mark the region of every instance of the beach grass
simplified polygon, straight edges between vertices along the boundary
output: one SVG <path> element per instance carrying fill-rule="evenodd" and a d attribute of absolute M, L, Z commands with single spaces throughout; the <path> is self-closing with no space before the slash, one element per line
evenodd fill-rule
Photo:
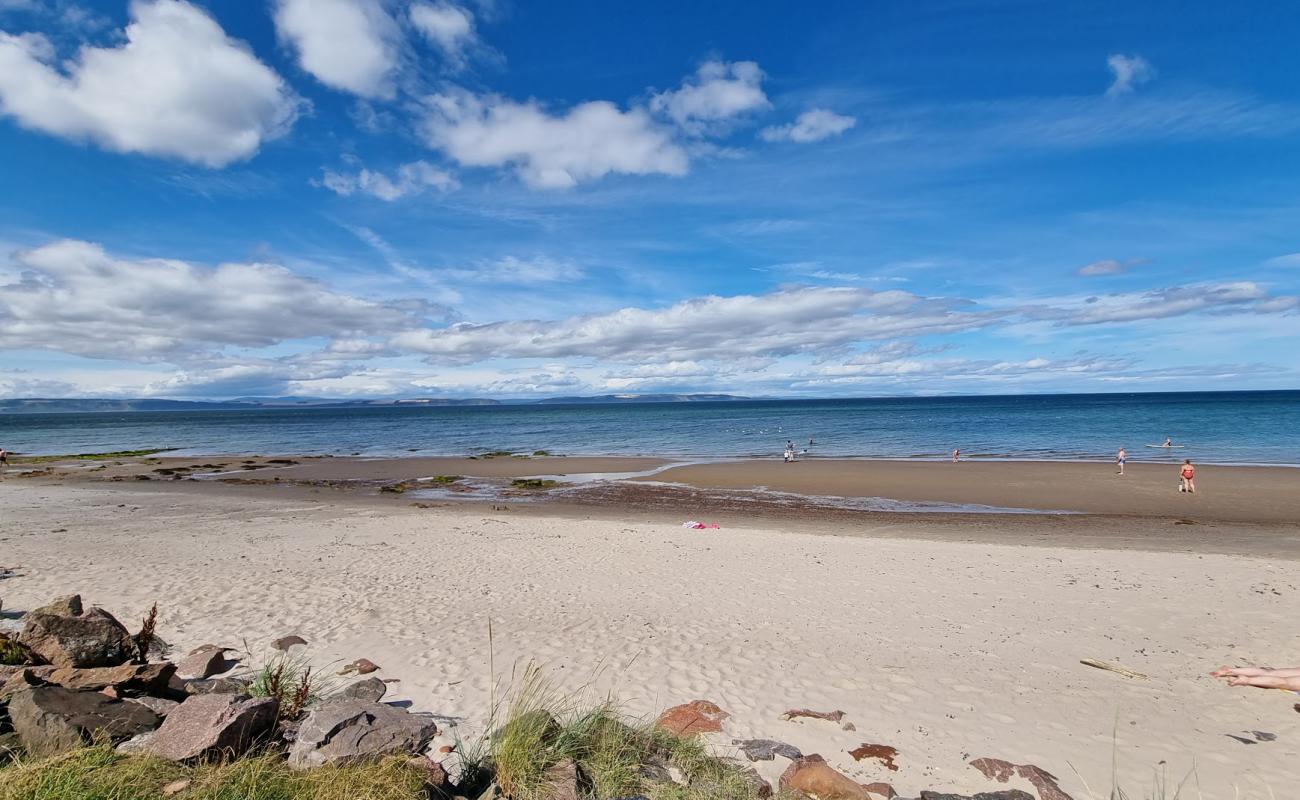
<path fill-rule="evenodd" d="M 22 761 L 0 769 L 0 800 L 159 800 L 167 796 L 163 790 L 182 781 L 190 782 L 177 796 L 189 800 L 426 800 L 425 772 L 408 759 L 396 757 L 377 762 L 302 771 L 290 769 L 281 757 L 268 753 L 222 764 L 182 765 L 149 756 L 120 754 L 104 744 L 45 759 Z"/>

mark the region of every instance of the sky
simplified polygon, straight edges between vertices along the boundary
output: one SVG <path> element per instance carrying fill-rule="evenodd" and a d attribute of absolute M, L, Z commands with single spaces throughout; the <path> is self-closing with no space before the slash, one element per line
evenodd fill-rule
<path fill-rule="evenodd" d="M 1300 17 L 1289 2 L 825 2 L 524 2 L 520 0 L 0 0 L 0 397 L 533 397 L 617 393 L 712 392 L 785 397 L 1300 388 Z"/>

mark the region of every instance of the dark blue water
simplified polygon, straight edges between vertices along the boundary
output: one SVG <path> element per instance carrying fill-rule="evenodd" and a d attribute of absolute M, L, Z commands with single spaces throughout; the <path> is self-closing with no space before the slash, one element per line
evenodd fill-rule
<path fill-rule="evenodd" d="M 453 408 L 412 407 L 0 415 L 0 445 L 16 452 L 47 454 L 169 447 L 193 454 L 273 454 L 452 455 L 497 450 L 528 452 L 543 449 L 557 453 L 690 456 L 778 456 L 788 438 L 804 449 L 813 436 L 813 456 L 943 458 L 958 446 L 967 457 L 1034 459 L 1108 459 L 1123 445 L 1133 460 L 1191 459 L 1219 463 L 1300 464 L 1300 391 L 1154 394 L 1054 395 L 593 405 L 498 406 Z M 1167 451 L 1143 447 L 1161 443 L 1167 435 L 1187 448 Z"/>

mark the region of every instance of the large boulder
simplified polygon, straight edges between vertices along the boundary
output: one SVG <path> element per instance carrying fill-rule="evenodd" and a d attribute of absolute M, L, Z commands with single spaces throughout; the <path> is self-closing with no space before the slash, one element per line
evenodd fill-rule
<path fill-rule="evenodd" d="M 238 756 L 273 728 L 277 718 L 278 702 L 273 698 L 250 698 L 246 695 L 226 694 L 193 695 L 168 713 L 161 726 L 144 747 L 147 752 L 165 759 L 176 761 L 189 761 Z"/>
<path fill-rule="evenodd" d="M 348 764 L 378 759 L 389 755 L 420 754 L 439 730 L 434 721 L 426 715 L 412 714 L 400 708 L 354 699 L 335 699 L 323 703 L 311 710 L 299 728 L 289 754 L 289 766 L 304 768 L 330 764 Z"/>
<path fill-rule="evenodd" d="M 813 754 L 793 761 L 779 778 L 779 789 L 797 795 L 801 794 L 818 800 L 873 800 L 866 788 L 829 766 L 820 755 Z"/>
<path fill-rule="evenodd" d="M 117 666 L 133 660 L 138 654 L 137 644 L 119 621 L 102 609 L 93 607 L 79 614 L 54 614 L 41 611 L 32 612 L 25 617 L 25 626 L 17 640 L 42 660 L 57 667 L 74 667 L 79 668 Z"/>
<path fill-rule="evenodd" d="M 78 692 L 56 686 L 43 686 L 25 689 L 14 694 L 9 701 L 9 714 L 26 752 L 34 756 L 51 755 L 69 751 L 88 743 L 99 737 L 106 737 L 111 741 L 119 741 L 153 729 L 159 725 L 160 717 L 145 706 L 113 699 L 99 692 L 88 691 Z"/>

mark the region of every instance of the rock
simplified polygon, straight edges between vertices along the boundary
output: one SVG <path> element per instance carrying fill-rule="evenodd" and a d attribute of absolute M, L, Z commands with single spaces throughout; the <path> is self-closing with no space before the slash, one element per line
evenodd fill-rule
<path fill-rule="evenodd" d="M 142 696 L 133 698 L 126 698 L 124 702 L 140 704 L 153 711 L 160 717 L 164 718 L 174 709 L 181 704 L 178 701 L 149 696 Z"/>
<path fill-rule="evenodd" d="M 58 668 L 39 677 L 39 681 L 73 690 L 103 691 L 110 688 L 120 693 L 138 693 L 143 694 L 165 690 L 176 667 L 168 662 L 141 665 L 125 664 L 114 667 L 86 668 Z"/>
<path fill-rule="evenodd" d="M 173 761 L 199 760 L 241 754 L 260 737 L 269 732 L 276 722 L 278 703 L 274 698 L 255 698 L 234 694 L 210 694 L 190 697 L 169 713 L 146 748 L 149 753 Z"/>
<path fill-rule="evenodd" d="M 197 679 L 181 681 L 180 689 L 187 695 L 235 694 L 246 693 L 250 685 L 250 681 L 242 679 L 230 678 L 213 678 L 211 679 Z M 173 689 L 177 685 L 172 683 Z"/>
<path fill-rule="evenodd" d="M 324 702 L 310 711 L 300 727 L 288 758 L 290 766 L 301 768 L 318 766 L 324 764 L 348 764 L 377 759 L 389 755 L 420 754 L 437 733 L 437 726 L 430 717 L 413 714 L 391 706 L 351 699 L 340 698 Z"/>
<path fill-rule="evenodd" d="M 886 800 L 892 800 L 898 796 L 892 785 L 882 782 L 873 782 L 875 783 L 865 784 L 864 787 L 868 794 L 877 796 Z"/>
<path fill-rule="evenodd" d="M 289 635 L 275 640 L 272 644 L 273 649 L 283 651 L 287 651 L 292 647 L 296 645 L 308 645 L 307 641 L 301 637 L 296 635 Z"/>
<path fill-rule="evenodd" d="M 57 615 L 34 611 L 25 617 L 25 627 L 17 640 L 42 660 L 57 667 L 96 667 L 117 666 L 132 660 L 137 654 L 137 645 L 124 627 L 110 613 L 94 607 L 78 615 Z"/>
<path fill-rule="evenodd" d="M 15 730 L 19 735 L 26 751 L 33 756 L 53 755 L 71 750 L 90 742 L 97 736 L 107 737 L 111 741 L 119 741 L 156 728 L 161 718 L 145 706 L 111 699 L 97 692 L 76 692 L 57 686 L 43 686 L 20 690 L 9 700 L 9 712 Z"/>
<path fill-rule="evenodd" d="M 23 689 L 32 687 L 46 685 L 44 679 L 54 671 L 54 667 L 46 665 L 31 667 L 18 667 L 16 672 L 10 674 L 3 684 L 0 684 L 0 699 L 9 696 Z"/>
<path fill-rule="evenodd" d="M 1005 784 L 1014 773 L 1027 781 L 1037 790 L 1040 800 L 1073 800 L 1070 796 L 1061 789 L 1057 783 L 1057 778 L 1050 773 L 1032 764 L 1016 765 L 1001 759 L 985 758 L 977 758 L 968 763 L 987 777 Z"/>
<path fill-rule="evenodd" d="M 871 744 L 865 743 L 848 752 L 857 762 L 865 758 L 872 758 L 881 761 L 884 766 L 891 771 L 898 771 L 898 767 L 894 760 L 898 753 L 897 749 L 891 746 L 880 744 Z"/>
<path fill-rule="evenodd" d="M 417 756 L 410 759 L 409 764 L 423 772 L 425 776 L 424 781 L 425 792 L 431 797 L 438 798 L 446 797 L 451 794 L 451 783 L 450 776 L 442 765 L 424 756 Z"/>
<path fill-rule="evenodd" d="M 830 767 L 821 756 L 813 754 L 793 761 L 780 777 L 779 786 L 783 791 L 800 792 L 817 800 L 872 800 L 864 787 Z"/>
<path fill-rule="evenodd" d="M 156 731 L 149 731 L 144 733 L 139 734 L 116 745 L 114 749 L 116 752 L 124 755 L 140 755 L 146 753 L 150 742 L 156 733 Z"/>
<path fill-rule="evenodd" d="M 377 671 L 381 668 L 368 659 L 361 658 L 345 666 L 338 674 L 343 675 L 354 673 L 360 675 L 365 675 Z"/>
<path fill-rule="evenodd" d="M 732 740 L 732 744 L 739 746 L 747 759 L 752 762 L 760 760 L 771 761 L 777 755 L 793 760 L 801 758 L 803 754 L 797 747 L 778 741 L 766 739 L 756 739 L 754 740 Z"/>
<path fill-rule="evenodd" d="M 921 800 L 1036 800 L 1033 796 L 1022 790 L 1002 790 L 994 792 L 978 793 L 972 796 L 926 791 L 921 792 Z"/>
<path fill-rule="evenodd" d="M 170 797 L 188 789 L 192 782 L 188 779 L 181 779 L 170 783 L 164 786 L 160 792 L 165 796 Z"/>
<path fill-rule="evenodd" d="M 543 780 L 545 788 L 543 796 L 548 800 L 581 800 L 579 785 L 580 776 L 577 764 L 571 759 L 563 759 L 545 770 L 543 774 Z"/>
<path fill-rule="evenodd" d="M 4 733 L 0 733 L 0 767 L 22 756 L 23 750 L 20 738 L 18 734 L 14 732 L 8 732 Z"/>
<path fill-rule="evenodd" d="M 665 711 L 655 723 L 659 728 L 679 736 L 692 736 L 703 733 L 722 731 L 721 722 L 731 716 L 711 701 L 697 700 L 689 703 L 676 706 Z"/>
<path fill-rule="evenodd" d="M 760 798 L 770 798 L 773 794 L 771 785 L 764 779 L 761 776 L 755 768 L 749 767 L 741 772 L 740 775 L 754 795 Z"/>
<path fill-rule="evenodd" d="M 75 594 L 57 598 L 50 603 L 33 610 L 28 614 L 36 614 L 40 613 L 58 616 L 80 616 L 83 612 L 83 606 L 80 594 Z"/>
<path fill-rule="evenodd" d="M 340 694 L 342 697 L 376 703 L 380 701 L 386 692 L 386 685 L 384 681 L 378 678 L 368 678 L 353 683 L 344 688 Z"/>
<path fill-rule="evenodd" d="M 176 674 L 185 679 L 206 679 L 213 675 L 228 671 L 238 661 L 228 661 L 225 657 L 226 648 L 204 646 L 208 649 L 201 648 L 193 652 L 179 663 L 176 667 Z"/>

